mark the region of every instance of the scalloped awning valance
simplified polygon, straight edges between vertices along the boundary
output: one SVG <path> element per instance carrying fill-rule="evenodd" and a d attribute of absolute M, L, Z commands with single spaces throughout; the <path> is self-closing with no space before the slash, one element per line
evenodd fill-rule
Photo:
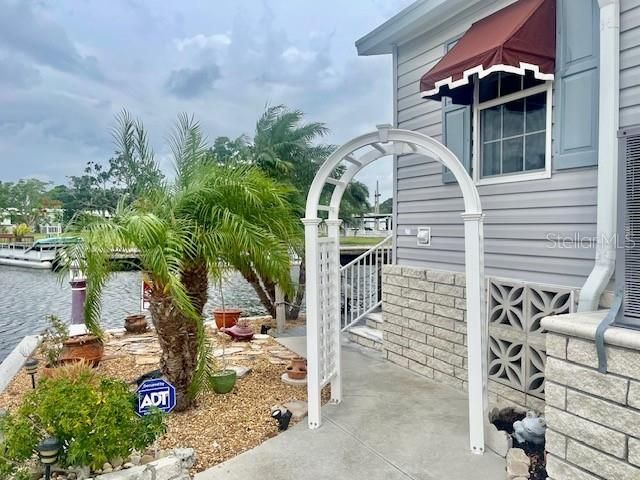
<path fill-rule="evenodd" d="M 476 74 L 481 78 L 498 71 L 524 75 L 527 70 L 531 71 L 536 78 L 542 80 L 553 80 L 555 67 L 555 50 L 556 0 L 520 0 L 473 24 L 450 51 L 428 72 L 420 79 L 420 93 L 423 98 L 439 100 L 444 96 L 453 98 L 454 103 L 470 104 L 472 100 L 471 76 Z"/>

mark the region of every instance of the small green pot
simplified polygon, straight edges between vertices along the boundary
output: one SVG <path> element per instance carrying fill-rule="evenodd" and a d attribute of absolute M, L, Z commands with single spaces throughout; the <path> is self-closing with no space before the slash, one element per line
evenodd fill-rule
<path fill-rule="evenodd" d="M 224 394 L 228 393 L 232 390 L 235 385 L 236 381 L 236 372 L 233 370 L 223 370 L 215 373 L 210 377 L 211 385 L 214 391 L 219 394 Z"/>

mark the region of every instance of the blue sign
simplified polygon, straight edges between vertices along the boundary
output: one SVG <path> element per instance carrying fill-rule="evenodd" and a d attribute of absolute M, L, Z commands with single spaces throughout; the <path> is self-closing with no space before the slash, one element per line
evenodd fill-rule
<path fill-rule="evenodd" d="M 140 416 L 146 415 L 149 411 L 151 407 L 156 407 L 166 414 L 173 410 L 176 404 L 176 397 L 175 388 L 169 383 L 162 379 L 149 379 L 144 382 L 137 388 L 136 392 L 138 399 L 136 407 L 136 413 Z"/>

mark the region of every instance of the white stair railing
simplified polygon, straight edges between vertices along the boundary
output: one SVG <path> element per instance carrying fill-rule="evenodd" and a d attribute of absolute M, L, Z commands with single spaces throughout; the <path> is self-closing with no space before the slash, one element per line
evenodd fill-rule
<path fill-rule="evenodd" d="M 392 234 L 383 240 L 340 268 L 341 318 L 341 330 L 346 330 L 382 304 L 381 291 L 381 272 L 383 265 L 392 263 Z"/>

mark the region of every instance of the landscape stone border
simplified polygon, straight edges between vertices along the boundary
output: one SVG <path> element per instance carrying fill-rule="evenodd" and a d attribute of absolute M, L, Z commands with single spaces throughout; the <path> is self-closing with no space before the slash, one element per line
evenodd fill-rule
<path fill-rule="evenodd" d="M 190 448 L 178 448 L 170 451 L 168 455 L 146 464 L 133 467 L 91 477 L 88 477 L 97 480 L 189 480 L 191 477 L 188 470 L 193 467 L 195 460 L 194 450 Z"/>

